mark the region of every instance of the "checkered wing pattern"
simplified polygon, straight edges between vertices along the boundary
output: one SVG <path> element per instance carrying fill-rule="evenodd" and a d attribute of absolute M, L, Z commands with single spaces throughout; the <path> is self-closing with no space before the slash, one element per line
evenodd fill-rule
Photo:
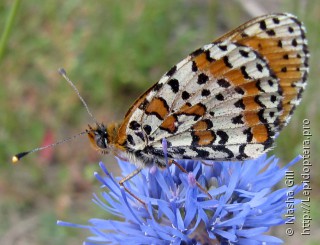
<path fill-rule="evenodd" d="M 135 102 L 128 112 L 118 132 L 117 144 L 128 151 L 144 155 L 163 156 L 162 139 L 166 139 L 168 156 L 175 159 L 242 160 L 250 158 L 254 158 L 271 149 L 275 135 L 283 126 L 287 124 L 295 108 L 299 104 L 302 92 L 305 88 L 308 71 L 308 50 L 304 27 L 292 14 L 273 14 L 256 18 L 244 24 L 213 42 L 193 52 L 189 56 L 173 67 L 152 87 Z"/>

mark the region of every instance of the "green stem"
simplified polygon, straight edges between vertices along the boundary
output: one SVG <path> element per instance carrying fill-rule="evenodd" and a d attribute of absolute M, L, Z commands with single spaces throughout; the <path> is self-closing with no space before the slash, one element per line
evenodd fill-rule
<path fill-rule="evenodd" d="M 0 42 L 0 63 L 2 59 L 6 48 L 9 35 L 12 28 L 15 17 L 16 17 L 17 11 L 21 1 L 19 0 L 15 0 L 12 7 L 11 6 L 10 12 L 7 18 L 5 25 L 4 30 L 1 37 Z"/>

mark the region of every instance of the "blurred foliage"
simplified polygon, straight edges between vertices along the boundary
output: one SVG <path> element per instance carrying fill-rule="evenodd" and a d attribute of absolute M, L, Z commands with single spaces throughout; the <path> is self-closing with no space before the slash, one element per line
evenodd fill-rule
<path fill-rule="evenodd" d="M 91 150 L 85 137 L 80 137 L 76 140 L 43 152 L 30 155 L 17 166 L 9 164 L 12 154 L 55 141 L 83 131 L 91 121 L 76 95 L 66 82 L 58 75 L 57 70 L 60 66 L 64 67 L 89 105 L 96 118 L 104 122 L 120 120 L 134 99 L 160 78 L 164 72 L 191 52 L 248 19 L 252 18 L 243 7 L 243 1 L 228 0 L 220 1 L 186 1 L 152 0 L 117 1 L 113 0 L 99 1 L 62 0 L 52 1 L 37 1 L 32 0 L 21 2 L 14 19 L 9 20 L 11 25 L 3 49 L 3 55 L 0 65 L 1 88 L 0 93 L 0 157 L 1 161 L 0 184 L 0 244 L 80 244 L 88 234 L 84 234 L 79 230 L 55 226 L 56 219 L 61 219 L 84 224 L 91 217 L 99 216 L 99 210 L 90 201 L 91 193 L 97 190 L 98 183 L 92 177 L 93 171 L 99 171 L 96 163 L 102 158 Z M 311 122 L 313 145 L 312 151 L 314 196 L 312 205 L 319 201 L 319 168 L 316 164 L 320 150 L 320 144 L 315 141 L 320 135 L 316 122 L 320 115 L 317 97 L 320 92 L 319 86 L 316 81 L 319 75 L 320 65 L 317 59 L 320 55 L 317 43 L 320 38 L 318 24 L 320 20 L 320 7 L 316 0 L 304 1 L 281 1 L 255 1 L 255 4 L 261 4 L 266 13 L 275 12 L 292 12 L 303 20 L 307 27 L 311 53 L 311 73 L 308 86 L 302 102 L 288 127 L 284 129 L 277 141 L 276 153 L 285 163 L 302 152 L 302 120 L 307 117 Z M 13 1 L 6 0 L 0 2 L 0 34 L 4 35 Z M 118 171 L 112 156 L 103 157 L 116 175 Z M 313 238 L 294 236 L 296 244 L 305 243 L 309 238 L 310 244 Z M 314 212 L 314 230 L 319 229 L 319 212 Z M 301 171 L 298 166 L 297 173 Z"/>

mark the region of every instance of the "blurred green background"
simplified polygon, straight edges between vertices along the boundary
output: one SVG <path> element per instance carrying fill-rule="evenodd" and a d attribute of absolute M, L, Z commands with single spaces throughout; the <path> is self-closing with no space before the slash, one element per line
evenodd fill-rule
<path fill-rule="evenodd" d="M 149 0 L 118 1 L 114 0 L 98 1 L 63 0 L 49 1 L 23 1 L 1 0 L 0 5 L 0 33 L 2 37 L 0 49 L 0 160 L 0 244 L 12 245 L 33 244 L 80 244 L 90 234 L 81 230 L 56 226 L 56 219 L 85 224 L 92 217 L 109 217 L 91 202 L 92 192 L 98 192 L 99 183 L 92 177 L 94 171 L 99 171 L 98 162 L 102 159 L 116 175 L 119 171 L 112 156 L 100 156 L 90 148 L 87 137 L 80 137 L 70 143 L 31 155 L 23 160 L 19 165 L 10 165 L 12 154 L 56 141 L 83 131 L 91 121 L 83 106 L 72 89 L 57 73 L 58 67 L 64 67 L 98 120 L 109 122 L 121 119 L 131 103 L 173 65 L 185 57 L 192 51 L 213 40 L 222 34 L 255 16 L 273 12 L 290 12 L 298 16 L 306 25 L 311 54 L 311 72 L 308 86 L 301 104 L 294 115 L 290 124 L 283 131 L 277 141 L 277 146 L 274 151 L 284 164 L 302 152 L 302 119 L 311 119 L 312 143 L 311 160 L 313 164 L 311 207 L 315 207 L 320 199 L 320 168 L 315 160 L 320 158 L 320 145 L 316 140 L 320 135 L 317 121 L 320 117 L 319 102 L 320 88 L 318 84 L 320 65 L 318 61 L 320 54 L 318 43 L 320 39 L 320 5 L 318 0 L 254 1 L 227 0 L 219 1 L 210 0 L 193 1 Z M 296 234 L 292 237 L 286 236 L 282 228 L 271 231 L 291 244 L 319 244 L 320 210 L 313 208 L 312 236 L 301 237 L 301 209 L 297 209 Z M 295 168 L 297 184 L 300 180 L 301 165 Z M 10 20 L 10 13 L 16 4 L 16 8 Z"/>

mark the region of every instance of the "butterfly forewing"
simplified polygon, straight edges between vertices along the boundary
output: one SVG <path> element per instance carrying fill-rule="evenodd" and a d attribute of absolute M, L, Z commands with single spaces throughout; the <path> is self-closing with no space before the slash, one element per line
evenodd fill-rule
<path fill-rule="evenodd" d="M 163 156 L 162 140 L 166 138 L 168 157 L 176 159 L 184 159 L 193 158 L 219 160 L 240 160 L 257 157 L 271 148 L 275 135 L 288 121 L 295 107 L 299 102 L 305 85 L 308 72 L 308 53 L 304 27 L 295 17 L 289 14 L 274 14 L 256 18 L 246 23 L 213 42 L 193 52 L 189 56 L 173 67 L 151 88 L 138 99 L 128 112 L 119 130 L 118 145 L 133 153 L 137 152 L 141 155 Z"/>

